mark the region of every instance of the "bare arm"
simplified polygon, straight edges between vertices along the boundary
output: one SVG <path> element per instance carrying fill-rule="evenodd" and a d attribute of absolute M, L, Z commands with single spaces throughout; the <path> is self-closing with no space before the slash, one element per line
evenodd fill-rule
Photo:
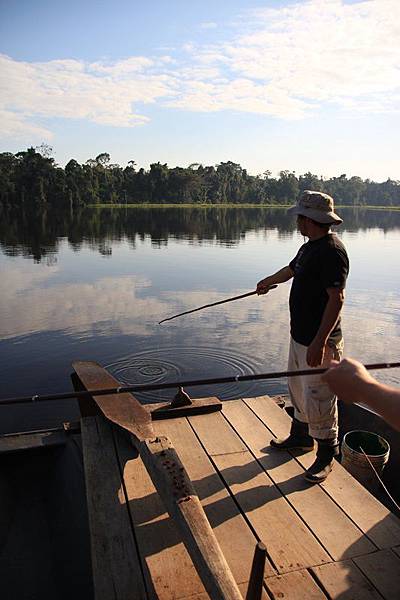
<path fill-rule="evenodd" d="M 292 270 L 289 266 L 285 266 L 274 274 L 267 277 L 257 283 L 257 291 L 258 295 L 264 294 L 268 292 L 269 286 L 276 284 L 283 283 L 287 281 L 292 278 L 294 274 Z"/>
<path fill-rule="evenodd" d="M 321 377 L 330 387 L 335 394 L 343 401 L 347 403 L 358 403 L 365 404 L 375 412 L 384 418 L 391 426 L 400 431 L 400 390 L 380 383 L 369 374 L 362 364 L 357 361 L 350 359 L 344 359 L 339 363 L 334 361 L 331 368 Z"/>
<path fill-rule="evenodd" d="M 338 320 L 344 301 L 344 289 L 336 288 L 328 288 L 327 291 L 329 297 L 323 315 L 318 332 L 308 348 L 307 355 L 307 362 L 309 366 L 314 367 L 322 364 L 323 362 L 325 351 L 325 347 L 330 334 Z"/>

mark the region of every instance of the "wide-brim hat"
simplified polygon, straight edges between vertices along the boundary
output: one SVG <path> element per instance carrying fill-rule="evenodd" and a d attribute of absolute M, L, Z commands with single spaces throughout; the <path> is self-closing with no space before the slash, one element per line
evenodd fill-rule
<path fill-rule="evenodd" d="M 296 205 L 288 209 L 287 214 L 300 215 L 310 218 L 319 223 L 323 224 L 340 225 L 343 221 L 334 211 L 334 202 L 332 197 L 322 192 L 316 191 L 305 190 L 298 199 Z"/>

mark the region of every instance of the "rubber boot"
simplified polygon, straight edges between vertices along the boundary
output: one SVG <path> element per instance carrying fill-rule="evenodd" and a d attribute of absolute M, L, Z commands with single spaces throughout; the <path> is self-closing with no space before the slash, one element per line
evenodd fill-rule
<path fill-rule="evenodd" d="M 313 450 L 314 446 L 314 441 L 308 432 L 308 424 L 293 418 L 289 437 L 282 439 L 271 439 L 270 445 L 275 448 L 284 449 L 298 449 L 307 452 Z"/>
<path fill-rule="evenodd" d="M 328 439 L 316 439 L 318 446 L 316 455 L 316 459 L 309 469 L 305 473 L 305 479 L 310 482 L 315 483 L 320 483 L 326 479 L 333 467 L 334 457 L 339 454 L 339 444 L 337 438 L 330 438 Z"/>

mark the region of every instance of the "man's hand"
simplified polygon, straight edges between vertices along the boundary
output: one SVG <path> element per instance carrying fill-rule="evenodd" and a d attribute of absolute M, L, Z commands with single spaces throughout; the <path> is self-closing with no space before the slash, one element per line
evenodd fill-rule
<path fill-rule="evenodd" d="M 311 367 L 316 367 L 333 358 L 333 356 L 327 343 L 330 334 L 338 320 L 344 299 L 344 290 L 340 288 L 327 288 L 328 299 L 317 334 L 309 346 L 307 353 L 307 364 Z"/>
<path fill-rule="evenodd" d="M 281 269 L 275 273 L 261 280 L 257 284 L 256 291 L 258 295 L 266 294 L 272 287 L 275 288 L 278 284 L 283 283 L 287 281 L 293 277 L 294 273 L 289 266 L 286 266 Z"/>
<path fill-rule="evenodd" d="M 271 285 L 272 285 L 270 281 L 270 277 L 266 277 L 266 278 L 258 282 L 257 285 L 256 290 L 258 295 L 262 295 L 268 293 L 269 290 Z"/>
<path fill-rule="evenodd" d="M 325 350 L 326 346 L 325 342 L 321 342 L 317 339 L 314 339 L 310 345 L 308 346 L 307 353 L 306 357 L 307 363 L 310 367 L 317 367 L 323 364 L 325 354 Z"/>

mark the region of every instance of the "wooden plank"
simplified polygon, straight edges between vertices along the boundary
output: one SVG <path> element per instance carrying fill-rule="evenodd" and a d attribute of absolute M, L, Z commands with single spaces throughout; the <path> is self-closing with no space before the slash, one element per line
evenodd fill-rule
<path fill-rule="evenodd" d="M 249 448 L 273 481 L 279 488 L 282 493 L 329 553 L 336 560 L 356 556 L 377 550 L 376 546 L 370 542 L 360 530 L 319 486 L 311 485 L 305 481 L 303 476 L 304 470 L 299 464 L 288 452 L 274 449 L 269 446 L 270 432 L 244 402 L 238 401 L 224 404 L 223 413 Z"/>
<path fill-rule="evenodd" d="M 236 453 L 247 452 L 247 447 L 233 431 L 230 426 L 220 414 L 213 414 L 206 417 L 200 416 L 189 417 L 189 421 L 199 437 L 209 456 L 214 457 L 218 455 Z M 213 428 L 217 427 L 217 431 Z"/>
<path fill-rule="evenodd" d="M 188 598 L 187 600 L 209 600 L 209 596 L 206 594 L 202 594 L 192 597 Z M 247 584 L 239 584 L 239 588 L 244 598 L 246 597 L 247 589 Z M 270 600 L 270 596 L 263 590 L 261 598 L 261 600 Z"/>
<path fill-rule="evenodd" d="M 181 535 L 174 522 L 169 516 L 140 457 L 132 460 L 129 446 L 125 438 L 119 435 L 116 439 L 117 451 L 123 473 L 129 509 L 134 528 L 144 573 L 147 592 L 149 600 L 169 600 L 194 596 L 205 592 L 204 587 L 195 569 L 192 561 L 183 543 Z"/>
<path fill-rule="evenodd" d="M 32 433 L 8 434 L 0 436 L 0 453 L 6 453 L 29 450 L 46 447 L 64 445 L 67 440 L 67 435 L 65 431 L 44 431 L 42 432 Z"/>
<path fill-rule="evenodd" d="M 320 600 L 328 598 L 322 590 L 317 584 L 307 570 L 301 570 L 269 578 L 266 581 L 266 586 L 273 600 Z"/>
<path fill-rule="evenodd" d="M 174 523 L 168 516 L 141 459 L 125 461 L 125 456 L 129 449 L 125 447 L 125 441 L 117 439 L 117 448 L 123 465 L 124 479 L 131 513 L 137 537 L 139 550 L 145 569 L 146 584 L 151 598 L 158 598 L 168 600 L 175 598 L 195 597 L 205 591 L 183 544 L 181 536 Z M 194 485 L 228 563 L 237 582 L 247 582 L 249 575 L 256 540 L 218 476 L 185 418 L 155 422 L 155 430 L 158 435 L 168 434 L 178 451 Z M 267 563 L 266 574 L 270 575 L 274 574 L 272 567 Z"/>
<path fill-rule="evenodd" d="M 144 409 L 136 398 L 128 393 L 103 395 L 97 396 L 92 392 L 112 385 L 114 378 L 105 371 L 98 363 L 86 361 L 74 361 L 73 367 L 83 385 L 93 393 L 95 401 L 109 420 L 131 433 L 133 441 L 168 512 L 175 520 L 182 534 L 184 542 L 208 593 L 216 600 L 240 600 L 241 596 L 239 590 L 200 503 L 199 499 L 182 463 L 168 438 L 155 436 L 150 414 Z"/>
<path fill-rule="evenodd" d="M 238 583 L 248 582 L 255 548 L 257 541 L 213 466 L 186 419 L 156 423 L 156 432 L 160 435 L 168 435 L 177 449 L 200 498 L 201 502 L 223 552 L 235 578 Z M 267 560 L 265 570 L 266 577 L 276 573 L 271 565 Z"/>
<path fill-rule="evenodd" d="M 368 578 L 386 600 L 398 600 L 400 597 L 400 558 L 390 550 L 383 550 L 376 553 L 354 559 L 354 561 L 367 578 Z"/>
<path fill-rule="evenodd" d="M 266 545 L 268 554 L 279 573 L 286 572 L 329 561 L 330 557 L 308 529 L 268 477 L 262 470 L 250 453 L 246 452 L 239 454 L 219 455 L 214 458 L 215 464 L 234 495 L 237 502 L 261 541 Z"/>
<path fill-rule="evenodd" d="M 331 600 L 382 600 L 382 597 L 366 577 L 361 572 L 351 559 L 347 561 L 337 562 L 317 567 L 311 569 L 317 581 L 323 588 Z"/>
<path fill-rule="evenodd" d="M 211 412 L 220 411 L 222 408 L 222 403 L 217 397 L 208 397 L 206 398 L 192 399 L 192 404 L 190 405 L 179 407 L 171 407 L 169 402 L 156 403 L 143 405 L 146 410 L 150 412 L 153 420 L 164 419 L 177 418 L 191 415 L 202 414 L 206 414 Z"/>
<path fill-rule="evenodd" d="M 158 436 L 154 439 L 142 441 L 139 446 L 140 456 L 165 506 L 181 532 L 182 538 L 200 577 L 208 593 L 213 600 L 242 600 L 240 592 L 202 507 L 194 487 L 170 440 L 163 436 Z"/>
<path fill-rule="evenodd" d="M 334 468 L 328 478 L 320 485 L 365 534 L 381 549 L 388 548 L 397 545 L 400 538 L 400 520 L 376 499 L 336 461 Z M 274 435 L 281 438 L 287 435 L 290 427 L 290 418 L 285 411 L 281 409 L 267 396 L 243 400 L 249 406 Z M 308 468 L 316 456 L 313 452 L 302 455 L 294 452 L 293 455 L 304 468 Z"/>
<path fill-rule="evenodd" d="M 241 441 L 237 435 L 221 414 L 215 413 L 206 417 L 198 416 L 189 418 L 190 422 L 224 480 L 229 487 L 242 511 L 246 516 L 257 535 L 267 548 L 268 554 L 279 573 L 287 572 L 331 561 L 330 557 L 292 508 Z M 223 448 L 229 448 L 230 452 L 223 454 Z M 236 447 L 236 452 L 231 451 Z"/>
<path fill-rule="evenodd" d="M 108 600 L 112 598 L 120 600 L 146 599 L 142 575 L 124 494 L 110 427 L 103 417 L 88 417 L 81 420 L 82 435 L 92 553 L 92 566 L 96 600 Z"/>

